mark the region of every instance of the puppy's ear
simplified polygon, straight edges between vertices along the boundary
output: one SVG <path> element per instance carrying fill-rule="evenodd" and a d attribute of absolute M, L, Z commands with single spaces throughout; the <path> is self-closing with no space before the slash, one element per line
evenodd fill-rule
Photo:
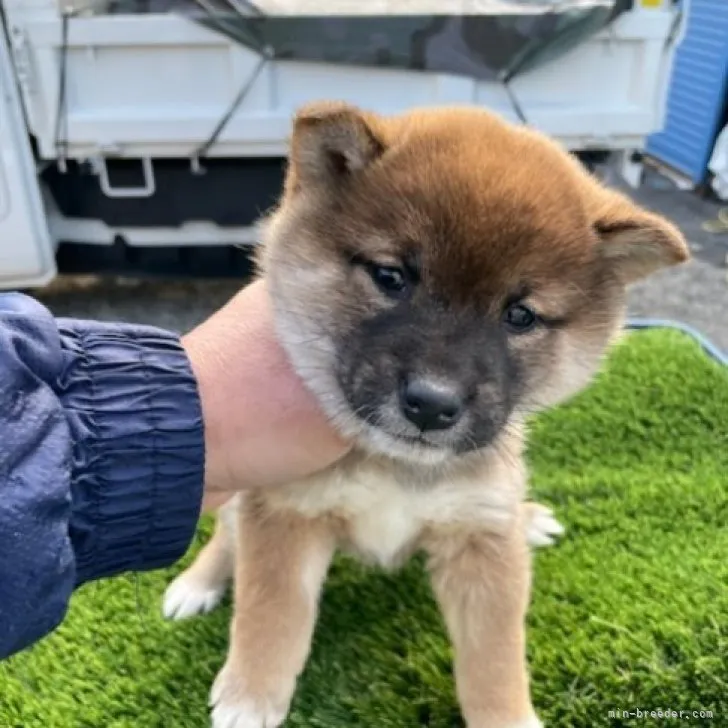
<path fill-rule="evenodd" d="M 384 145 L 374 129 L 375 117 L 347 104 L 321 102 L 304 106 L 295 116 L 291 141 L 289 176 L 287 187 L 290 191 L 306 185 L 323 186 L 335 188 L 377 159 L 384 152 Z"/>
<path fill-rule="evenodd" d="M 594 228 L 599 238 L 599 251 L 602 258 L 611 266 L 626 285 L 647 276 L 661 268 L 678 264 L 687 261 L 690 256 L 689 249 L 681 232 L 672 224 L 662 217 L 640 208 L 626 197 L 610 190 L 601 189 L 597 198 L 592 200 L 591 213 Z"/>

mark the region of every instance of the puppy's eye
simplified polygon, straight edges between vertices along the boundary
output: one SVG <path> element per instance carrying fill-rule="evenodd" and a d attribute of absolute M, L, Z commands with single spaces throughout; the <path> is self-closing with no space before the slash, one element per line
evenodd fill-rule
<path fill-rule="evenodd" d="M 392 266 L 383 266 L 372 263 L 368 266 L 369 274 L 378 287 L 389 296 L 393 298 L 402 298 L 407 295 L 409 287 L 405 273 L 402 269 Z"/>
<path fill-rule="evenodd" d="M 503 314 L 503 321 L 507 329 L 513 333 L 519 334 L 528 332 L 536 326 L 539 320 L 537 314 L 526 305 L 519 303 L 515 303 L 508 306 Z"/>

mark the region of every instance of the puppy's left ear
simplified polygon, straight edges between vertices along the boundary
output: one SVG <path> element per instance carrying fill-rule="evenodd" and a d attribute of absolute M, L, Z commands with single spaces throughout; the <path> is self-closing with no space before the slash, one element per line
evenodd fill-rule
<path fill-rule="evenodd" d="M 591 210 L 592 224 L 599 238 L 599 253 L 626 285 L 640 279 L 662 268 L 679 264 L 688 260 L 690 256 L 689 248 L 684 237 L 678 228 L 664 218 L 639 207 L 626 197 L 610 190 L 602 189 Z"/>

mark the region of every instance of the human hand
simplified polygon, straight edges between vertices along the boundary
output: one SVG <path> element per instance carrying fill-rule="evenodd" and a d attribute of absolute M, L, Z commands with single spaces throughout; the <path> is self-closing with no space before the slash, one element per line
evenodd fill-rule
<path fill-rule="evenodd" d="M 198 382 L 205 428 L 206 457 L 204 510 L 210 510 L 220 506 L 239 490 L 283 484 L 310 475 L 332 464 L 347 452 L 349 445 L 332 430 L 314 398 L 295 373 L 275 336 L 272 310 L 265 282 L 260 279 L 246 287 L 227 304 L 181 340 Z"/>

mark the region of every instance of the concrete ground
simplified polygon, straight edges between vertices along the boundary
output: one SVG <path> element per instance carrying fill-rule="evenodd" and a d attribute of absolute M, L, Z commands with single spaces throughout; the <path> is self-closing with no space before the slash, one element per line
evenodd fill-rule
<path fill-rule="evenodd" d="M 690 264 L 655 276 L 650 280 L 634 287 L 630 300 L 630 313 L 635 316 L 669 318 L 689 323 L 711 338 L 723 351 L 728 351 L 728 234 L 709 234 L 700 227 L 704 221 L 716 218 L 720 205 L 692 193 L 678 191 L 666 179 L 649 172 L 640 190 L 630 193 L 642 204 L 669 217 L 680 226 L 689 240 L 694 256 Z M 240 282 L 233 280 L 167 281 L 102 279 L 84 277 L 60 280 L 36 294 L 58 315 L 149 323 L 182 332 L 188 330 L 225 302 L 239 288 Z M 609 170 L 607 178 L 622 187 Z"/>

